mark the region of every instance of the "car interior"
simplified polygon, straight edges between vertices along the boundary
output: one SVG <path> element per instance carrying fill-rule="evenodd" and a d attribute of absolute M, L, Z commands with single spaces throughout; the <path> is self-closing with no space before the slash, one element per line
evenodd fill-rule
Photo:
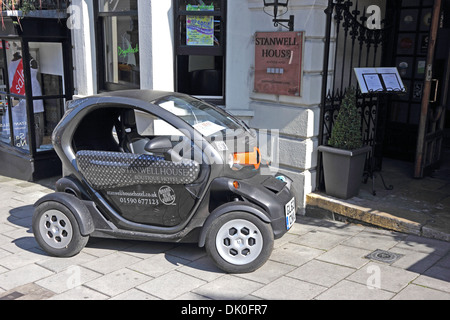
<path fill-rule="evenodd" d="M 100 108 L 92 112 L 85 117 L 75 132 L 73 140 L 73 147 L 76 152 L 83 150 L 99 151 L 120 152 L 136 154 L 148 154 L 162 156 L 169 161 L 180 161 L 181 157 L 177 152 L 173 152 L 173 147 L 185 139 L 182 133 L 166 122 L 150 114 L 129 108 L 106 107 Z"/>

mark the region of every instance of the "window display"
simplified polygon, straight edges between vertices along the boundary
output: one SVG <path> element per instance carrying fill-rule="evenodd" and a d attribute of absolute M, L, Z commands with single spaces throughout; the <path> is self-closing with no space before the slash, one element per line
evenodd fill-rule
<path fill-rule="evenodd" d="M 207 1 L 191 0 L 176 0 L 174 3 L 174 16 L 176 23 L 174 31 L 176 58 L 176 91 L 198 96 L 215 103 L 223 104 L 224 100 L 225 55 L 226 23 L 226 1 L 222 0 Z"/>
<path fill-rule="evenodd" d="M 34 135 L 36 151 L 43 151 L 52 149 L 51 136 L 53 130 L 62 115 L 64 102 L 63 65 L 62 45 L 57 43 L 29 42 L 29 61 L 25 62 L 21 40 L 4 40 L 0 60 L 1 75 L 0 80 L 0 140 L 4 143 L 11 144 L 16 147 L 30 152 L 31 145 L 30 141 L 31 137 L 29 129 L 32 122 L 34 126 Z M 31 89 L 31 101 L 33 108 L 33 122 L 27 118 L 27 88 Z M 25 76 L 25 69 L 28 65 L 30 74 L 27 80 Z M 52 96 L 54 99 L 41 99 L 46 96 Z"/>
<path fill-rule="evenodd" d="M 30 58 L 30 81 L 33 99 L 35 138 L 37 151 L 44 151 L 52 148 L 51 136 L 54 128 L 61 118 L 63 113 L 64 100 L 63 97 L 64 93 L 63 68 L 63 60 L 62 47 L 60 43 L 29 42 Z M 38 97 L 46 97 L 44 96 L 61 97 L 56 99 L 38 99 Z"/>
<path fill-rule="evenodd" d="M 2 90 L 5 94 L 10 92 L 11 96 L 5 95 L 5 99 L 2 102 L 3 107 L 2 126 L 2 140 L 11 143 L 11 139 L 14 146 L 25 149 L 28 149 L 28 131 L 25 92 L 24 65 L 22 54 L 21 43 L 18 41 L 5 42 L 6 59 L 2 64 L 3 77 Z M 8 80 L 8 86 L 6 86 L 6 76 Z"/>
<path fill-rule="evenodd" d="M 128 88 L 140 88 L 140 63 L 139 28 L 138 21 L 137 0 L 119 1 L 114 0 L 110 1 L 103 0 L 99 0 L 98 5 L 98 18 L 99 39 L 98 58 L 102 62 L 103 68 L 100 72 L 99 85 L 101 90 L 114 90 Z"/>

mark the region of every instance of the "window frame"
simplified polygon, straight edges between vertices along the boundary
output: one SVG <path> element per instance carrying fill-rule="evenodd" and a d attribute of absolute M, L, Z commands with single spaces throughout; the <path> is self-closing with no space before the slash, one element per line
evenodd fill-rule
<path fill-rule="evenodd" d="M 106 40 L 104 37 L 104 19 L 110 17 L 127 16 L 132 17 L 136 17 L 138 20 L 138 30 L 139 28 L 139 21 L 138 10 L 123 11 L 109 12 L 100 12 L 99 4 L 99 0 L 93 0 L 94 11 L 95 31 L 96 48 L 97 72 L 97 88 L 98 92 L 104 92 L 121 90 L 130 89 L 140 89 L 141 85 L 121 84 L 106 81 L 105 53 L 104 51 Z"/>
<path fill-rule="evenodd" d="M 175 91 L 178 91 L 178 56 L 188 56 L 192 55 L 199 56 L 207 56 L 222 57 L 222 96 L 219 98 L 212 98 L 207 96 L 193 95 L 208 102 L 220 105 L 225 105 L 226 92 L 225 91 L 226 69 L 226 64 L 227 14 L 227 0 L 219 0 L 221 9 L 212 11 L 195 11 L 195 16 L 212 16 L 215 18 L 219 17 L 221 22 L 221 28 L 218 46 L 194 46 L 182 45 L 183 42 L 181 29 L 182 25 L 182 19 L 189 15 L 194 15 L 193 11 L 181 10 L 178 8 L 180 7 L 179 0 L 172 0 L 172 4 L 174 13 L 174 85 Z"/>
<path fill-rule="evenodd" d="M 10 142 L 8 143 L 1 141 L 1 145 L 10 147 L 21 154 L 30 155 L 34 158 L 38 155 L 45 155 L 50 153 L 54 153 L 54 148 L 47 150 L 38 150 L 35 139 L 36 135 L 35 130 L 29 128 L 35 128 L 35 120 L 33 111 L 33 104 L 35 100 L 62 100 L 62 104 L 58 110 L 62 117 L 64 113 L 64 106 L 67 101 L 72 99 L 73 93 L 73 74 L 70 69 L 72 58 L 70 51 L 71 43 L 65 39 L 61 38 L 49 39 L 44 39 L 33 37 L 16 37 L 0 36 L 0 42 L 2 45 L 1 54 L 7 67 L 6 41 L 16 41 L 20 42 L 22 50 L 23 68 L 24 75 L 25 95 L 22 95 L 10 92 L 10 86 L 6 85 L 6 90 L 0 90 L 0 94 L 6 96 L 9 119 L 9 124 L 13 123 L 11 108 L 13 98 L 22 99 L 26 102 L 27 131 L 28 131 L 27 137 L 29 142 L 28 148 L 22 148 L 14 145 L 14 128 L 10 124 Z M 61 87 L 62 92 L 58 94 L 46 94 L 43 87 L 41 96 L 34 96 L 32 92 L 31 80 L 30 63 L 24 63 L 31 60 L 31 54 L 29 48 L 29 43 L 54 43 L 61 44 L 61 51 L 63 59 L 63 71 Z M 6 67 L 4 77 L 4 81 L 9 85 L 9 74 Z"/>

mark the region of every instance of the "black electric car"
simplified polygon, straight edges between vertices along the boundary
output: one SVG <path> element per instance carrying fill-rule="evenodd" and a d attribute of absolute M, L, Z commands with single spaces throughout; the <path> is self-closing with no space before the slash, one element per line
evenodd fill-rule
<path fill-rule="evenodd" d="M 102 237 L 156 241 L 197 243 L 206 250 L 217 266 L 227 272 L 236 273 L 250 272 L 262 266 L 270 256 L 274 240 L 284 235 L 292 226 L 295 220 L 297 204 L 291 180 L 287 176 L 261 174 L 262 168 L 267 165 L 258 147 L 258 133 L 220 108 L 185 94 L 147 90 L 128 90 L 102 94 L 69 102 L 66 113 L 52 134 L 54 147 L 63 164 L 63 176 L 56 184 L 56 192 L 43 197 L 36 203 L 33 218 L 33 232 L 38 243 L 46 252 L 54 256 L 69 257 L 79 253 L 91 237 Z"/>

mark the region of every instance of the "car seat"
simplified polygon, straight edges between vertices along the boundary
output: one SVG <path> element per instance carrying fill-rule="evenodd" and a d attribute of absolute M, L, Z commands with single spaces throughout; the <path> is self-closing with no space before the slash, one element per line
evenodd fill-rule
<path fill-rule="evenodd" d="M 149 141 L 149 139 L 142 136 L 138 133 L 135 114 L 133 109 L 132 109 L 122 111 L 122 130 L 121 147 L 124 152 L 138 154 L 145 154 L 149 153 L 145 150 L 145 146 Z"/>

